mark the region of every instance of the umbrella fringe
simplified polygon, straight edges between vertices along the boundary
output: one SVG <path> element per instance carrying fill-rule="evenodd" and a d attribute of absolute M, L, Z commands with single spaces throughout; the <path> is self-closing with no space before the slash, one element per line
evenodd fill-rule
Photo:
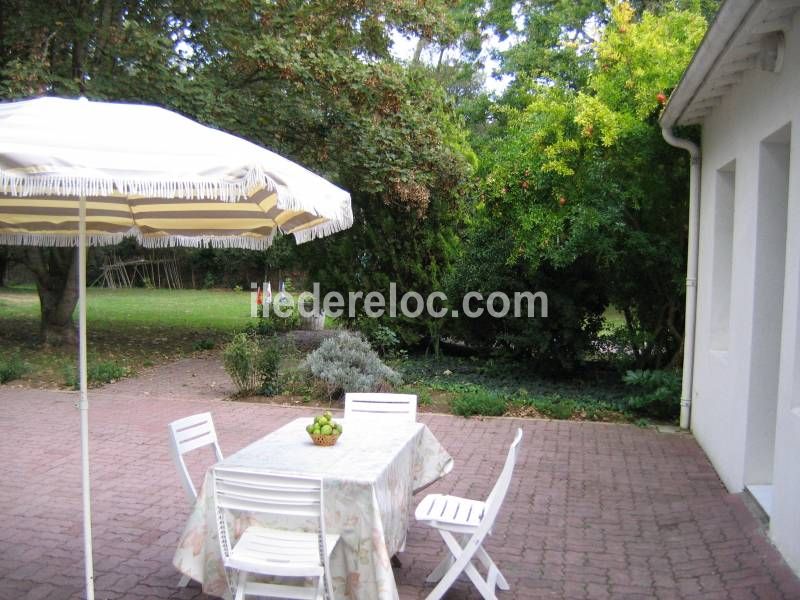
<path fill-rule="evenodd" d="M 333 219 L 312 227 L 293 233 L 296 243 L 301 244 L 315 239 L 324 237 L 351 227 L 353 223 L 353 217 L 351 211 L 346 211 L 350 214 L 338 219 Z"/>
<path fill-rule="evenodd" d="M 178 198 L 204 200 L 212 199 L 227 202 L 234 202 L 245 199 L 256 190 L 263 189 L 276 192 L 280 204 L 291 205 L 300 205 L 285 186 L 279 184 L 260 167 L 253 167 L 242 177 L 236 181 L 202 180 L 189 181 L 178 179 L 153 181 L 149 180 L 106 178 L 85 176 L 51 175 L 21 175 L 0 171 L 0 192 L 16 197 L 49 196 L 76 197 L 108 197 L 116 194 L 157 198 Z"/>
<path fill-rule="evenodd" d="M 150 248 L 189 247 L 230 248 L 256 250 L 265 250 L 272 244 L 275 236 L 274 232 L 266 237 L 226 236 L 185 236 L 175 235 L 152 237 L 137 235 L 137 240 L 143 247 Z"/>
<path fill-rule="evenodd" d="M 190 236 L 174 235 L 148 236 L 141 234 L 137 229 L 122 233 L 87 234 L 87 246 L 101 246 L 118 244 L 126 237 L 135 238 L 139 244 L 146 248 L 192 247 L 229 248 L 257 250 L 266 250 L 273 242 L 275 233 L 265 237 L 233 236 L 214 236 L 206 235 Z M 78 245 L 79 239 L 78 234 L 0 233 L 0 245 L 52 247 L 74 247 Z"/>
<path fill-rule="evenodd" d="M 74 247 L 78 245 L 79 236 L 74 234 L 28 233 L 0 233 L 0 245 L 30 246 L 49 247 Z M 86 234 L 87 245 L 92 246 L 98 246 L 113 245 L 121 242 L 124 237 L 130 237 L 130 233 L 104 233 L 100 234 Z"/>

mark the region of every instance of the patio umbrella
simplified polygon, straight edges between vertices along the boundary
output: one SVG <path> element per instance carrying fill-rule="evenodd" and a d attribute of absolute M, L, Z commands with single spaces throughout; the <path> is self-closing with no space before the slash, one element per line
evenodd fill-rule
<path fill-rule="evenodd" d="M 0 244 L 43 246 L 79 246 L 79 365 L 85 568 L 87 600 L 94 599 L 93 579 L 88 437 L 88 406 L 86 364 L 86 246 L 118 243 L 125 236 L 135 237 L 144 247 L 199 246 L 267 249 L 278 232 L 293 234 L 298 244 L 348 228 L 353 220 L 349 194 L 293 162 L 242 139 L 202 125 L 167 110 L 151 106 L 52 98 L 0 103 Z"/>

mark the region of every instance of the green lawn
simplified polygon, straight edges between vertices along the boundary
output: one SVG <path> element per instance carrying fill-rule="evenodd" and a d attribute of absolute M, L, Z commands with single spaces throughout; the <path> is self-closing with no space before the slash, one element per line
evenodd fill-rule
<path fill-rule="evenodd" d="M 250 321 L 250 293 L 219 290 L 183 290 L 139 289 L 112 290 L 91 288 L 88 292 L 87 315 L 90 362 L 116 362 L 129 372 L 184 355 L 227 339 L 232 331 L 244 328 Z M 67 372 L 75 363 L 75 353 L 73 348 L 43 350 L 39 345 L 39 300 L 33 288 L 0 288 L 0 358 L 17 355 L 29 366 L 23 381 L 36 385 L 64 385 L 68 378 Z"/>
<path fill-rule="evenodd" d="M 89 377 L 100 383 L 135 373 L 143 367 L 159 364 L 196 352 L 220 347 L 229 340 L 232 332 L 243 329 L 251 323 L 249 293 L 221 290 L 90 289 L 88 293 Z M 549 379 L 529 373 L 519 364 L 498 359 L 443 357 L 438 361 L 426 356 L 414 356 L 393 362 L 406 383 L 403 389 L 418 394 L 422 409 L 463 414 L 504 414 L 612 421 L 629 420 L 622 403 L 625 392 L 617 377 L 605 372 L 591 372 L 565 380 Z M 39 343 L 39 300 L 34 288 L 0 288 L 0 379 L 23 366 L 23 376 L 17 380 L 25 385 L 68 388 L 75 380 L 76 347 L 42 349 Z M 269 401 L 281 401 L 295 392 L 286 391 Z"/>
<path fill-rule="evenodd" d="M 87 315 L 90 326 L 101 328 L 113 323 L 115 327 L 127 328 L 144 326 L 197 329 L 230 330 L 247 324 L 250 317 L 250 293 L 219 290 L 110 289 L 91 287 L 88 291 Z M 29 318 L 38 320 L 39 314 L 38 296 L 33 288 L 0 288 L 0 319 L 11 318 Z"/>

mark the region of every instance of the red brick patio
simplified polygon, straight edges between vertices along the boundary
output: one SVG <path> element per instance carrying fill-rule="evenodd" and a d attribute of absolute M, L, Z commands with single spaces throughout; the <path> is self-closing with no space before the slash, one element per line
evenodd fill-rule
<path fill-rule="evenodd" d="M 621 425 L 508 419 L 472 420 L 424 414 L 422 418 L 457 461 L 453 473 L 430 489 L 481 498 L 493 482 L 516 426 L 526 430 L 518 470 L 494 534 L 487 546 L 512 586 L 501 598 L 703 598 L 800 598 L 800 583 L 781 559 L 740 497 L 728 494 L 692 437 Z M 224 453 L 231 453 L 295 417 L 311 414 L 313 410 L 221 401 L 218 388 L 177 385 L 166 371 L 122 382 L 92 393 L 91 434 L 96 585 L 98 599 L 205 598 L 198 588 L 177 589 L 178 576 L 170 563 L 189 508 L 168 452 L 166 425 L 172 419 L 209 409 L 213 413 Z M 82 598 L 82 560 L 78 420 L 74 394 L 0 387 L 0 523 L 0 600 Z M 425 528 L 413 526 L 396 577 L 402 598 L 424 598 L 430 589 L 422 584 L 443 549 L 437 535 Z M 459 581 L 447 598 L 478 598 L 467 581 Z M 183 367 L 203 370 L 203 363 L 187 361 Z"/>

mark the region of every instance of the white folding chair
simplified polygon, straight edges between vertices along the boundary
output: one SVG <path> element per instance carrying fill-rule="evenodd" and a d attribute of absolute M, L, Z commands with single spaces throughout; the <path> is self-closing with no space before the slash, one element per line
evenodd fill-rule
<path fill-rule="evenodd" d="M 235 600 L 242 600 L 249 595 L 274 598 L 333 600 L 329 563 L 330 554 L 339 540 L 339 535 L 326 535 L 323 515 L 324 499 L 321 479 L 261 472 L 238 468 L 217 467 L 213 470 L 214 494 L 220 546 L 231 592 Z M 232 537 L 227 524 L 236 514 L 260 517 L 283 524 L 299 519 L 304 521 L 304 529 L 316 528 L 313 532 L 287 529 L 278 529 L 265 525 L 249 525 L 237 540 Z M 313 587 L 285 583 L 285 578 L 299 578 L 303 584 L 309 579 L 317 580 Z M 278 582 L 270 583 L 253 580 L 253 576 L 282 578 Z"/>
<path fill-rule="evenodd" d="M 217 436 L 211 414 L 207 412 L 176 420 L 169 424 L 172 457 L 180 474 L 182 483 L 189 499 L 192 504 L 196 501 L 197 493 L 185 463 L 183 455 L 189 452 L 209 445 L 213 446 L 217 462 L 224 460 L 219 446 Z"/>
<path fill-rule="evenodd" d="M 495 589 L 509 590 L 507 581 L 482 546 L 494 523 L 509 487 L 517 457 L 517 450 L 523 434 L 520 427 L 512 443 L 503 469 L 494 487 L 485 502 L 475 501 L 447 495 L 433 494 L 426 496 L 416 509 L 415 518 L 437 529 L 445 542 L 449 553 L 427 578 L 428 583 L 438 582 L 426 600 L 439 600 L 464 571 L 485 600 L 496 600 Z M 487 577 L 483 578 L 473 563 L 476 558 L 487 569 Z"/>
<path fill-rule="evenodd" d="M 211 414 L 207 412 L 176 420 L 169 424 L 171 454 L 181 477 L 181 481 L 192 506 L 197 498 L 197 493 L 185 463 L 183 455 L 193 450 L 212 445 L 218 462 L 223 460 Z M 179 581 L 179 587 L 186 587 L 191 579 L 184 574 Z"/>
<path fill-rule="evenodd" d="M 345 412 L 344 416 L 346 420 L 355 417 L 383 417 L 399 419 L 414 423 L 416 420 L 417 396 L 412 394 L 368 393 L 345 393 Z"/>

